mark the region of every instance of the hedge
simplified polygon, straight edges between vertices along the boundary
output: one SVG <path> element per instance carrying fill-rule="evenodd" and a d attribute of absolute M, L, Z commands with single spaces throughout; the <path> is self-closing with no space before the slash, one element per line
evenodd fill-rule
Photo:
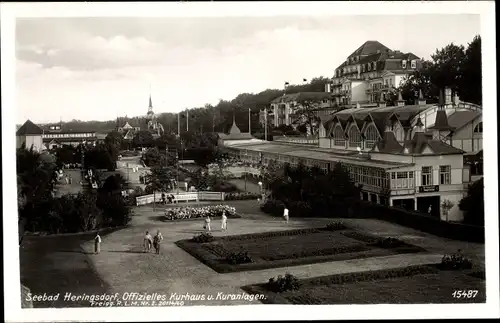
<path fill-rule="evenodd" d="M 321 212 L 317 210 L 309 212 L 303 205 L 298 202 L 289 204 L 290 216 L 294 218 L 298 213 L 300 217 L 306 217 L 310 216 L 336 218 L 374 218 L 408 227 L 442 237 L 450 239 L 472 242 L 484 243 L 485 235 L 484 227 L 458 223 L 446 222 L 439 219 L 425 214 L 394 207 L 389 207 L 365 201 L 358 200 L 354 203 L 336 202 L 330 205 Z M 283 202 L 274 200 L 269 200 L 261 206 L 261 210 L 266 213 L 277 216 L 282 216 L 284 206 Z"/>
<path fill-rule="evenodd" d="M 365 201 L 358 201 L 353 207 L 355 213 L 360 214 L 368 214 L 368 217 L 371 217 L 409 227 L 435 235 L 450 239 L 484 243 L 484 227 L 442 221 L 438 218 L 429 216 L 424 214 L 399 208 L 391 207 L 375 204 Z"/>

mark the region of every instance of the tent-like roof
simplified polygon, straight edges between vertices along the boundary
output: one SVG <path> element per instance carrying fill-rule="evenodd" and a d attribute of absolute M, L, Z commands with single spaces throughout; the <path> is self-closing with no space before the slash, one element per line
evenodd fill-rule
<path fill-rule="evenodd" d="M 43 134 L 43 130 L 38 126 L 28 119 L 16 132 L 16 136 L 36 135 L 41 135 Z"/>

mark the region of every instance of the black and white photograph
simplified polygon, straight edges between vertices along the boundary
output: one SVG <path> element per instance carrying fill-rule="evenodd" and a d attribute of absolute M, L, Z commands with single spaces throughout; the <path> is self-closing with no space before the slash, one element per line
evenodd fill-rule
<path fill-rule="evenodd" d="M 5 296 L 9 322 L 83 320 L 222 320 L 269 319 L 492 318 L 500 316 L 498 280 L 498 185 L 497 163 L 495 10 L 493 2 L 241 2 L 186 2 L 170 3 L 2 3 L 2 139 Z"/>

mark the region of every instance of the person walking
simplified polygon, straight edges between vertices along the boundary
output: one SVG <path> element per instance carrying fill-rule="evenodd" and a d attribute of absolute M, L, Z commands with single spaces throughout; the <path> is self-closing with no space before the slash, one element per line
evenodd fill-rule
<path fill-rule="evenodd" d="M 146 231 L 146 233 L 144 237 L 144 252 L 150 252 L 151 248 L 151 247 L 153 240 L 149 232 L 150 231 Z"/>
<path fill-rule="evenodd" d="M 101 244 L 102 241 L 100 236 L 99 233 L 97 233 L 94 239 L 94 254 L 99 254 L 100 252 L 101 246 L 100 248 Z"/>
<path fill-rule="evenodd" d="M 289 211 L 287 207 L 285 205 L 284 209 L 283 216 L 285 220 L 286 223 L 290 222 L 289 221 Z"/>
<path fill-rule="evenodd" d="M 223 211 L 222 216 L 221 225 L 221 229 L 222 231 L 226 231 L 227 227 L 227 218 L 226 213 L 227 212 Z"/>
<path fill-rule="evenodd" d="M 204 228 L 205 230 L 210 232 L 211 231 L 211 227 L 210 226 L 211 220 L 209 216 L 207 215 L 206 219 L 205 217 L 205 221 Z"/>
<path fill-rule="evenodd" d="M 156 235 L 154 236 L 153 241 L 153 245 L 155 249 L 156 254 L 159 255 L 160 253 L 160 246 L 161 242 L 163 239 L 161 232 L 158 230 Z"/>
<path fill-rule="evenodd" d="M 429 205 L 428 212 L 429 215 L 433 214 L 432 213 L 432 205 Z"/>

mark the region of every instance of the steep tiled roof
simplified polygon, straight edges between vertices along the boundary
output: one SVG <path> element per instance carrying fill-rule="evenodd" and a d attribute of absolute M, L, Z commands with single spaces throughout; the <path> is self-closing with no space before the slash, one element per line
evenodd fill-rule
<path fill-rule="evenodd" d="M 390 49 L 384 45 L 377 41 L 373 41 L 369 40 L 371 41 L 367 41 L 363 44 L 350 55 L 347 57 L 366 55 L 377 53 L 377 50 L 381 51 L 379 52 L 389 51 Z"/>
<path fill-rule="evenodd" d="M 478 117 L 481 116 L 481 112 L 479 111 L 465 110 L 463 111 L 457 111 L 448 116 L 448 123 L 451 127 L 455 128 L 455 131 L 465 126 L 472 121 Z"/>
<path fill-rule="evenodd" d="M 459 149 L 449 145 L 439 140 L 433 140 L 431 136 L 425 133 L 421 132 L 417 132 L 411 140 L 405 142 L 404 148 L 407 149 L 409 154 L 417 155 L 422 154 L 423 150 L 427 146 L 436 154 L 463 154 L 464 152 Z"/>
<path fill-rule="evenodd" d="M 40 135 L 43 134 L 43 130 L 38 126 L 28 119 L 16 132 L 16 136 L 36 135 Z"/>
<path fill-rule="evenodd" d="M 446 114 L 446 111 L 442 110 L 438 110 L 436 113 L 436 117 L 435 124 L 427 129 L 432 130 L 452 130 L 453 128 L 448 123 L 448 118 Z"/>
<path fill-rule="evenodd" d="M 390 131 L 385 131 L 383 134 L 383 139 L 377 142 L 375 146 L 378 151 L 384 153 L 399 153 L 403 150 L 403 146 L 398 142 L 394 134 L 394 132 Z"/>

